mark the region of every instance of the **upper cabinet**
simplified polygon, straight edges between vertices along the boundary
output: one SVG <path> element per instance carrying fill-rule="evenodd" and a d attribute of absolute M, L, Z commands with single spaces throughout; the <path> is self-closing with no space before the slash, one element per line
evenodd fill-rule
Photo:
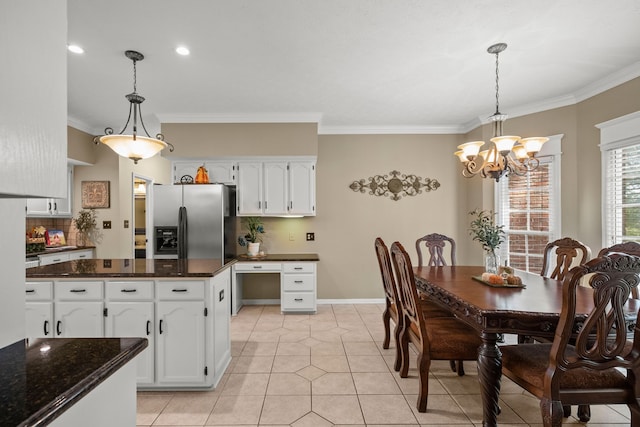
<path fill-rule="evenodd" d="M 264 161 L 238 162 L 237 202 L 237 215 L 242 216 L 280 216 L 293 215 L 312 216 L 316 215 L 315 204 L 315 161 L 307 160 L 290 160 L 288 161 Z"/>
<path fill-rule="evenodd" d="M 73 166 L 69 165 L 67 166 L 66 183 L 66 196 L 59 198 L 40 198 L 26 199 L 26 213 L 27 217 L 72 217 L 73 214 L 72 209 L 73 204 L 72 200 L 73 188 Z"/>
<path fill-rule="evenodd" d="M 229 185 L 236 185 L 236 161 L 208 161 L 173 161 L 173 182 L 178 183 L 183 182 L 183 176 L 187 181 L 190 176 L 194 181 L 197 171 L 200 166 L 204 166 L 208 173 L 210 183 L 219 183 Z"/>

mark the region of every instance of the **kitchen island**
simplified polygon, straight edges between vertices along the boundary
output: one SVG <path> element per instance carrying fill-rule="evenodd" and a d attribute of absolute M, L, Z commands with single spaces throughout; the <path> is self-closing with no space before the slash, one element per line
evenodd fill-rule
<path fill-rule="evenodd" d="M 230 361 L 230 264 L 218 259 L 185 260 L 169 259 L 161 260 L 139 259 L 83 259 L 26 269 L 27 336 L 31 338 L 100 337 L 142 337 L 148 339 L 149 345 L 137 359 L 137 389 L 209 389 L 217 385 Z"/>
<path fill-rule="evenodd" d="M 2 408 L 0 412 L 0 426 L 42 426 L 47 425 L 71 427 L 82 426 L 108 426 L 113 425 L 136 426 L 136 389 L 132 374 L 135 369 L 132 359 L 146 348 L 148 340 L 137 338 L 112 338 L 108 339 L 62 339 L 22 340 L 0 349 L 0 400 Z M 113 408 L 119 408 L 114 414 Z"/>

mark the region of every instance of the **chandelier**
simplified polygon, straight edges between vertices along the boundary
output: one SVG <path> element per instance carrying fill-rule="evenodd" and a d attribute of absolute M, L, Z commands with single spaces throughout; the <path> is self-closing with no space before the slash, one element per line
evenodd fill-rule
<path fill-rule="evenodd" d="M 498 43 L 488 47 L 487 52 L 495 55 L 496 79 L 496 112 L 488 118 L 492 122 L 494 138 L 489 139 L 492 143 L 490 149 L 479 151 L 486 142 L 482 141 L 474 141 L 465 143 L 458 146 L 458 150 L 454 153 L 463 164 L 462 175 L 468 178 L 478 175 L 484 178 L 490 177 L 498 182 L 501 177 L 506 176 L 512 173 L 522 176 L 538 167 L 539 161 L 535 156 L 541 149 L 543 144 L 549 140 L 545 137 L 536 137 L 522 138 L 518 136 L 503 136 L 503 124 L 508 116 L 499 112 L 499 54 L 507 48 L 507 43 Z"/>
<path fill-rule="evenodd" d="M 154 139 L 149 134 L 144 124 L 141 111 L 141 105 L 145 98 L 137 93 L 136 78 L 136 62 L 144 59 L 143 55 L 137 51 L 127 50 L 124 55 L 133 62 L 133 92 L 129 94 L 125 95 L 130 104 L 129 109 L 129 115 L 123 128 L 118 134 L 114 134 L 113 128 L 109 127 L 105 128 L 105 135 L 97 136 L 93 140 L 95 144 L 102 143 L 106 145 L 119 155 L 131 159 L 136 165 L 139 160 L 150 158 L 169 146 L 171 153 L 174 149 L 173 145 L 164 141 L 164 136 L 159 132 Z M 139 118 L 143 130 L 146 136 L 138 135 L 137 122 Z M 132 130 L 131 134 L 124 134 L 133 115 Z"/>

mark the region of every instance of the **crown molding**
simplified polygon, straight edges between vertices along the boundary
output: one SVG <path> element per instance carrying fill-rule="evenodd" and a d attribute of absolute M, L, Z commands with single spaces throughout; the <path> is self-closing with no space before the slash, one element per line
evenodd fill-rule
<path fill-rule="evenodd" d="M 156 114 L 156 116 L 162 124 L 173 123 L 320 123 L 322 117 L 322 113 L 263 113 L 241 114 L 223 114 Z"/>
<path fill-rule="evenodd" d="M 609 75 L 602 79 L 596 81 L 576 91 L 574 95 L 576 99 L 576 102 L 580 102 L 584 100 L 592 97 L 612 88 L 634 79 L 640 76 L 640 61 L 638 61 Z"/>
<path fill-rule="evenodd" d="M 103 133 L 103 130 L 96 131 L 96 130 L 86 123 L 72 116 L 67 116 L 67 125 L 76 129 L 82 131 L 91 135 L 98 135 Z"/>
<path fill-rule="evenodd" d="M 444 126 L 320 126 L 318 130 L 318 135 L 335 135 L 346 134 L 350 135 L 361 134 L 458 134 L 463 133 L 461 126 L 442 125 Z"/>

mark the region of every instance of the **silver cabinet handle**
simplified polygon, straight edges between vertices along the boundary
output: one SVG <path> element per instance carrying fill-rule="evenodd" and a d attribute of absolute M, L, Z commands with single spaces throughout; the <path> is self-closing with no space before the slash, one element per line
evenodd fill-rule
<path fill-rule="evenodd" d="M 180 288 L 178 289 L 173 289 L 172 292 L 181 293 L 183 293 L 189 291 L 185 288 Z"/>
<path fill-rule="evenodd" d="M 304 300 L 301 298 L 296 298 L 294 299 L 296 302 L 300 302 Z"/>
<path fill-rule="evenodd" d="M 304 282 L 301 280 L 295 280 L 294 283 L 298 284 L 302 284 Z"/>
<path fill-rule="evenodd" d="M 262 266 L 253 266 L 253 269 L 262 269 Z"/>
<path fill-rule="evenodd" d="M 71 289 L 70 292 L 73 293 L 85 293 L 86 291 L 86 289 Z"/>
<path fill-rule="evenodd" d="M 304 268 L 302 267 L 294 267 L 294 270 L 301 270 Z"/>
<path fill-rule="evenodd" d="M 121 289 L 121 292 L 124 293 L 134 293 L 138 291 L 135 289 Z"/>

